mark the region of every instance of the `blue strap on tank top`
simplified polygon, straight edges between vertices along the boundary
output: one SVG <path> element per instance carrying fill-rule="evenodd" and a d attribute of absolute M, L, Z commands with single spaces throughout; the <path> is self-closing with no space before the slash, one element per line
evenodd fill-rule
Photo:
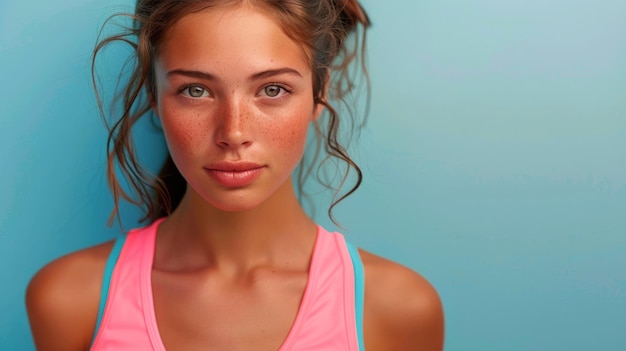
<path fill-rule="evenodd" d="M 126 239 L 126 236 L 121 236 L 116 239 L 113 246 L 108 258 L 106 262 L 102 283 L 96 326 L 94 331 L 94 335 L 92 339 L 92 345 L 99 330 L 108 297 L 108 293 L 109 291 L 112 274 L 122 249 L 124 243 Z"/>
<path fill-rule="evenodd" d="M 357 248 L 350 243 L 346 242 L 347 247 L 351 257 L 354 269 L 355 285 L 355 311 L 356 327 L 359 350 L 363 351 L 365 350 L 363 332 L 363 318 L 364 296 L 364 279 L 365 281 L 363 265 Z"/>

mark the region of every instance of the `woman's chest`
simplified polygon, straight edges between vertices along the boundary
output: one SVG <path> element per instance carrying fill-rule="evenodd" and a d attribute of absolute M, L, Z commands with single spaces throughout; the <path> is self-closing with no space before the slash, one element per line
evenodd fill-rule
<path fill-rule="evenodd" d="M 307 282 L 307 273 L 263 272 L 243 279 L 228 279 L 214 275 L 178 275 L 153 273 L 152 280 L 153 305 L 158 332 L 164 346 L 168 350 L 213 350 L 217 351 L 256 350 L 278 350 L 287 338 L 297 318 Z"/>

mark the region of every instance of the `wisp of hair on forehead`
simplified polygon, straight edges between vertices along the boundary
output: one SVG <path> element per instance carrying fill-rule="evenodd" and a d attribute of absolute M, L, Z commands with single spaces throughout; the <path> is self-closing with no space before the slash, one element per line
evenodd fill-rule
<path fill-rule="evenodd" d="M 188 14 L 219 6 L 252 6 L 273 16 L 286 34 L 306 49 L 313 73 L 313 100 L 326 108 L 326 112 L 314 125 L 315 135 L 313 148 L 303 160 L 297 171 L 299 194 L 305 196 L 304 183 L 311 174 L 324 186 L 334 190 L 333 200 L 328 210 L 329 217 L 337 224 L 332 212 L 335 205 L 354 192 L 362 182 L 362 171 L 347 153 L 348 145 L 354 134 L 359 132 L 367 118 L 370 91 L 365 59 L 365 31 L 371 25 L 368 17 L 358 0 L 137 0 L 135 14 L 120 14 L 109 17 L 102 28 L 116 18 L 131 18 L 133 23 L 121 32 L 98 41 L 92 56 L 92 79 L 99 109 L 109 132 L 107 143 L 107 179 L 113 195 L 114 207 L 109 218 L 110 225 L 115 217 L 120 220 L 120 201 L 124 200 L 143 209 L 145 215 L 140 221 L 152 221 L 170 214 L 180 203 L 186 188 L 186 182 L 168 155 L 156 176 L 140 164 L 137 158 L 131 132 L 136 122 L 151 111 L 151 102 L 155 96 L 154 63 L 155 56 L 167 30 L 181 18 Z M 125 82 L 112 104 L 120 102 L 122 107 L 119 113 L 109 116 L 105 113 L 96 75 L 96 60 L 102 49 L 115 42 L 125 43 L 132 48 L 132 74 L 124 78 Z M 360 116 L 355 112 L 357 80 L 364 81 L 366 88 L 366 109 Z M 324 176 L 324 164 L 335 159 L 346 166 L 336 169 L 341 174 L 337 185 L 334 177 Z M 352 170 L 357 176 L 350 190 L 341 193 L 341 188 L 349 178 Z M 333 103 L 341 103 L 347 111 L 341 118 Z M 118 173 L 129 183 L 130 191 L 122 186 Z M 340 142 L 341 131 L 348 131 L 347 141 Z"/>

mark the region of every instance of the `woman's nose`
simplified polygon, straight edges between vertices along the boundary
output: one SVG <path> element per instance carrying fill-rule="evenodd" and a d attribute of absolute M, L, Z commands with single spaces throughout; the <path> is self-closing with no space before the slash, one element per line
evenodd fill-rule
<path fill-rule="evenodd" d="M 251 118 L 253 118 L 246 107 L 246 101 L 235 101 L 233 100 L 223 103 L 218 112 L 216 134 L 215 139 L 217 144 L 221 147 L 234 149 L 249 146 L 252 142 Z"/>

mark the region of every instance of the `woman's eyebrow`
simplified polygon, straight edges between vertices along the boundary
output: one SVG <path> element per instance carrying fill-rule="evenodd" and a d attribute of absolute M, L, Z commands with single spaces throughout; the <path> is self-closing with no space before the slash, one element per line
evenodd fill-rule
<path fill-rule="evenodd" d="M 298 75 L 296 76 L 302 77 L 302 74 L 296 70 L 292 68 L 286 67 L 282 67 L 284 68 L 271 69 L 260 72 L 254 74 L 249 77 L 249 80 L 258 80 L 263 79 L 269 77 L 285 74 Z"/>
<path fill-rule="evenodd" d="M 212 81 L 221 81 L 218 77 L 213 74 L 206 72 L 194 70 L 176 69 L 167 72 L 167 76 L 168 78 L 173 75 L 178 75 L 205 80 Z"/>
<path fill-rule="evenodd" d="M 179 75 L 194 78 L 210 81 L 215 81 L 219 82 L 220 78 L 213 74 L 206 72 L 195 70 L 175 69 L 167 72 L 167 77 L 174 75 Z M 302 74 L 298 71 L 292 68 L 286 67 L 271 69 L 252 74 L 249 78 L 249 80 L 253 81 L 284 74 L 289 74 L 298 76 L 302 78 Z"/>

